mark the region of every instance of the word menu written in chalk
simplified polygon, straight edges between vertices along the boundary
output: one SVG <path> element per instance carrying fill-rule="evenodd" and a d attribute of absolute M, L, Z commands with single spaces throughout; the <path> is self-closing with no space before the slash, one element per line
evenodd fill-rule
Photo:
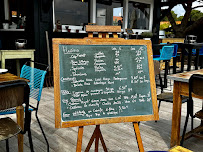
<path fill-rule="evenodd" d="M 148 115 L 154 114 L 153 113 L 149 75 L 149 69 L 147 51 L 146 45 L 59 45 L 60 82 L 61 110 L 61 115 L 62 121 L 68 121 L 88 119 L 119 117 L 127 116 Z"/>

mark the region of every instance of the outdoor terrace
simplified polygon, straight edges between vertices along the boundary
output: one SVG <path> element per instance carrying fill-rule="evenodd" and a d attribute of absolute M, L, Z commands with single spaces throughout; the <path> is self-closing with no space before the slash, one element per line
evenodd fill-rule
<path fill-rule="evenodd" d="M 39 115 L 38 115 L 40 119 L 44 129 L 50 145 L 50 152 L 72 152 L 76 151 L 77 136 L 78 131 L 78 127 L 56 129 L 55 126 L 54 103 L 54 88 L 52 87 L 50 88 L 44 88 L 43 90 L 42 97 L 40 102 Z M 172 104 L 170 103 L 162 102 L 159 114 L 160 118 L 158 122 L 151 121 L 145 122 L 140 122 L 140 131 L 145 151 L 166 150 L 170 149 L 171 124 L 172 114 Z M 120 123 L 116 124 L 109 124 L 101 125 L 101 131 L 107 147 L 109 152 L 134 152 L 138 151 L 137 143 L 136 138 L 134 132 L 132 123 Z M 32 133 L 34 148 L 36 152 L 46 152 L 46 144 L 33 112 L 32 115 L 31 129 Z M 184 147 L 196 152 L 200 152 L 203 148 L 203 143 L 201 139 L 195 138 L 190 138 L 184 142 Z M 95 126 L 85 126 L 84 129 L 83 136 L 82 151 L 84 151 L 94 130 Z M 12 137 L 14 138 L 9 139 L 10 147 L 11 152 L 17 152 L 17 137 Z M 182 132 L 186 114 L 186 103 L 182 104 L 181 125 L 181 134 Z M 29 145 L 27 134 L 24 137 L 24 152 L 30 152 Z M 195 99 L 195 110 L 198 110 L 202 105 L 202 100 Z M 0 141 L 0 152 L 5 152 L 5 141 Z M 195 118 L 194 123 L 194 128 L 201 122 Z M 94 142 L 92 146 L 90 151 L 94 151 Z M 103 151 L 101 144 L 99 146 L 99 151 Z M 168 85 L 168 89 L 169 91 L 173 88 Z M 190 128 L 190 122 L 189 120 L 188 129 Z M 157 93 L 161 92 L 157 88 Z M 15 119 L 15 115 L 10 116 Z M 31 104 L 32 103 L 36 102 L 31 100 Z"/>

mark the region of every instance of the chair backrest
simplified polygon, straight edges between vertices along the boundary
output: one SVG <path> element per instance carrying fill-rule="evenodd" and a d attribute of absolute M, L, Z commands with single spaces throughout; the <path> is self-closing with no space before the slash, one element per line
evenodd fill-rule
<path fill-rule="evenodd" d="M 201 49 L 200 47 L 199 54 L 199 55 L 203 55 L 203 45 Z"/>
<path fill-rule="evenodd" d="M 167 45 L 165 46 L 163 46 L 161 51 L 160 58 L 163 60 L 170 60 L 172 58 L 174 50 L 174 46 L 170 45 L 169 46 Z"/>
<path fill-rule="evenodd" d="M 22 80 L 18 80 L 16 81 L 0 83 L 0 110 L 4 110 L 18 106 L 22 105 L 24 103 L 29 103 L 29 91 L 30 91 L 26 81 Z"/>
<path fill-rule="evenodd" d="M 30 97 L 34 98 L 35 99 L 38 101 L 40 101 L 41 97 L 41 94 L 44 82 L 45 76 L 47 72 L 47 71 L 42 70 L 35 68 L 33 68 L 27 65 L 23 65 L 23 68 L 22 66 L 20 77 L 23 78 L 28 79 L 29 81 L 28 86 L 29 84 L 30 90 Z"/>
<path fill-rule="evenodd" d="M 194 95 L 202 96 L 203 98 L 203 75 L 198 74 L 194 74 L 190 77 L 189 82 L 189 99 L 187 108 L 189 112 L 191 117 L 193 117 L 193 106 L 192 93 L 196 94 Z"/>
<path fill-rule="evenodd" d="M 178 48 L 178 44 L 170 44 L 174 46 L 174 51 L 172 57 L 176 57 L 177 55 Z"/>
<path fill-rule="evenodd" d="M 203 96 L 203 75 L 199 74 L 194 74 L 190 77 L 189 82 L 189 92 L 190 94 L 193 93 L 199 96 Z"/>

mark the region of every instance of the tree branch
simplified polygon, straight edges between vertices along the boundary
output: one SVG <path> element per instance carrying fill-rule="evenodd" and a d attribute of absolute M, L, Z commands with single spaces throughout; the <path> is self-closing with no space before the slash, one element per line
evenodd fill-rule
<path fill-rule="evenodd" d="M 167 16 L 169 20 L 171 25 L 172 25 L 172 26 L 174 30 L 177 26 L 175 20 L 172 15 L 170 11 L 169 15 L 168 13 Z"/>
<path fill-rule="evenodd" d="M 203 17 L 202 17 L 196 21 L 191 25 L 188 27 L 187 27 L 185 32 L 186 34 L 190 32 L 191 31 L 192 31 L 197 28 L 201 26 L 202 26 L 203 22 Z"/>
<path fill-rule="evenodd" d="M 203 5 L 201 5 L 191 8 L 194 9 L 198 8 L 203 7 Z"/>
<path fill-rule="evenodd" d="M 189 17 L 190 17 L 192 5 L 192 2 L 189 3 L 188 2 L 185 10 L 186 11 L 184 16 L 181 22 L 181 26 L 186 27 L 188 22 Z"/>
<path fill-rule="evenodd" d="M 176 5 L 170 5 L 168 9 L 164 10 L 161 12 L 160 21 L 171 12 L 171 9 Z"/>
<path fill-rule="evenodd" d="M 183 7 L 186 11 L 187 6 L 184 4 L 186 3 L 182 4 Z"/>

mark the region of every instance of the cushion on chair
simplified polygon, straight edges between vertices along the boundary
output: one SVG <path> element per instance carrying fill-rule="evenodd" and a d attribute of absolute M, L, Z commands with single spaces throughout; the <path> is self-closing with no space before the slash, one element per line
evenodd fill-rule
<path fill-rule="evenodd" d="M 165 92 L 163 93 L 162 93 L 158 95 L 157 96 L 158 101 L 159 100 L 163 100 L 164 101 L 173 103 L 173 93 L 171 92 Z M 188 97 L 184 96 L 182 96 L 182 103 L 185 103 L 187 101 Z"/>
<path fill-rule="evenodd" d="M 24 87 L 20 86 L 16 86 L 14 87 L 10 87 L 2 89 L 0 89 L 0 95 L 1 93 L 0 100 L 0 110 L 2 110 L 14 107 L 21 105 L 22 105 L 24 96 Z"/>
<path fill-rule="evenodd" d="M 0 121 L 0 140 L 4 140 L 9 138 L 18 134 L 21 130 L 20 126 L 11 119 L 12 118 L 6 117 L 8 118 L 1 118 Z"/>

